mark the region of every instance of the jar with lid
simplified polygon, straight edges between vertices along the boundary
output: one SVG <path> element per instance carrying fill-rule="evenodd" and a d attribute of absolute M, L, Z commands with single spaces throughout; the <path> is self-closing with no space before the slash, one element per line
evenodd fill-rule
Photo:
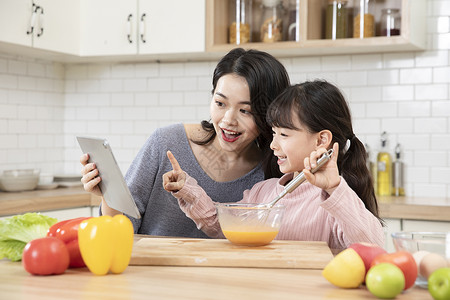
<path fill-rule="evenodd" d="M 347 0 L 329 0 L 326 11 L 326 39 L 334 39 L 332 40 L 343 38 L 348 38 L 348 21 Z"/>
<path fill-rule="evenodd" d="M 261 42 L 268 43 L 282 41 L 283 23 L 282 19 L 283 17 L 281 0 L 262 0 L 262 13 L 260 31 Z"/>
<path fill-rule="evenodd" d="M 229 26 L 229 44 L 239 44 L 251 42 L 251 35 L 252 13 L 252 0 L 229 0 L 229 11 L 230 15 Z"/>
<path fill-rule="evenodd" d="M 389 9 L 383 9 L 382 12 L 380 23 L 381 36 L 391 36 L 400 35 L 401 22 L 401 18 L 399 9 L 387 8 Z"/>
<path fill-rule="evenodd" d="M 353 33 L 353 38 L 362 38 L 371 37 L 375 36 L 375 21 L 374 17 L 375 7 L 375 0 L 355 0 L 354 12 Z"/>

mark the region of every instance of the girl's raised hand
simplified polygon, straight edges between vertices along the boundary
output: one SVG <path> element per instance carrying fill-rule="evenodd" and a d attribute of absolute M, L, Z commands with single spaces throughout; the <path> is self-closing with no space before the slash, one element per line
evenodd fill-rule
<path fill-rule="evenodd" d="M 181 168 L 178 162 L 175 158 L 171 151 L 167 151 L 167 155 L 172 165 L 173 170 L 163 174 L 163 186 L 166 191 L 172 192 L 176 192 L 180 190 L 181 190 L 185 183 L 186 179 L 186 174 Z"/>
<path fill-rule="evenodd" d="M 310 156 L 304 159 L 304 165 L 305 169 L 303 170 L 306 180 L 312 184 L 324 190 L 330 195 L 339 184 L 340 180 L 339 171 L 337 165 L 337 159 L 339 151 L 339 147 L 338 143 L 333 143 L 333 153 L 331 159 L 326 163 L 318 170 L 313 174 L 309 171 L 315 167 L 317 160 L 328 150 L 324 148 L 320 148 L 310 154 Z"/>

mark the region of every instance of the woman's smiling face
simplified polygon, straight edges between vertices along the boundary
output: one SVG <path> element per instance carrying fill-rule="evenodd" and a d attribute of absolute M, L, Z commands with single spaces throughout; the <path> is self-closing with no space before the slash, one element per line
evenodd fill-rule
<path fill-rule="evenodd" d="M 213 95 L 210 108 L 211 120 L 217 134 L 217 138 L 223 150 L 228 151 L 240 152 L 256 139 L 259 133 L 251 111 L 250 94 L 249 88 L 245 78 L 234 74 L 228 74 L 223 76 L 218 80 L 216 88 Z"/>

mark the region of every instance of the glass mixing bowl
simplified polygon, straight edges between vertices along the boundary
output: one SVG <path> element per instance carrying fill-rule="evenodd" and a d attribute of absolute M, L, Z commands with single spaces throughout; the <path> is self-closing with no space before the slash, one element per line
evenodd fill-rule
<path fill-rule="evenodd" d="M 393 242 L 397 251 L 407 251 L 414 255 L 416 252 L 425 251 L 435 253 L 447 259 L 447 264 L 450 264 L 450 232 L 397 232 L 392 234 Z M 427 288 L 428 284 L 427 279 L 419 274 L 415 283 L 418 287 Z"/>
<path fill-rule="evenodd" d="M 217 203 L 216 206 L 220 225 L 223 233 L 228 240 L 235 245 L 252 246 L 260 246 L 268 244 L 276 237 L 281 226 L 285 209 L 284 205 L 278 204 L 270 208 L 265 208 L 257 207 L 258 204 L 252 203 Z"/>

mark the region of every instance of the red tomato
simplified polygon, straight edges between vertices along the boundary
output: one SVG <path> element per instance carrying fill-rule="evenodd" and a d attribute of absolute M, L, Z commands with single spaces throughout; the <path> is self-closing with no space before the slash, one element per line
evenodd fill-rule
<path fill-rule="evenodd" d="M 69 253 L 64 243 L 60 240 L 54 237 L 45 237 L 30 241 L 25 247 L 22 256 L 22 262 L 26 271 L 34 275 L 44 275 L 61 274 L 65 272 L 69 265 Z"/>
<path fill-rule="evenodd" d="M 90 217 L 80 217 L 76 218 L 62 221 L 55 224 L 48 230 L 47 235 L 48 236 L 56 237 L 64 242 L 69 252 L 70 260 L 70 266 L 75 268 L 80 267 L 84 267 L 86 266 L 82 258 L 78 245 L 78 232 L 79 224 L 84 220 Z"/>
<path fill-rule="evenodd" d="M 413 257 L 409 252 L 405 251 L 397 251 L 397 252 L 378 255 L 372 262 L 371 266 L 381 263 L 390 263 L 395 265 L 401 269 L 405 277 L 405 286 L 404 290 L 406 290 L 414 285 L 414 283 L 418 275 L 418 269 L 415 261 Z"/>

